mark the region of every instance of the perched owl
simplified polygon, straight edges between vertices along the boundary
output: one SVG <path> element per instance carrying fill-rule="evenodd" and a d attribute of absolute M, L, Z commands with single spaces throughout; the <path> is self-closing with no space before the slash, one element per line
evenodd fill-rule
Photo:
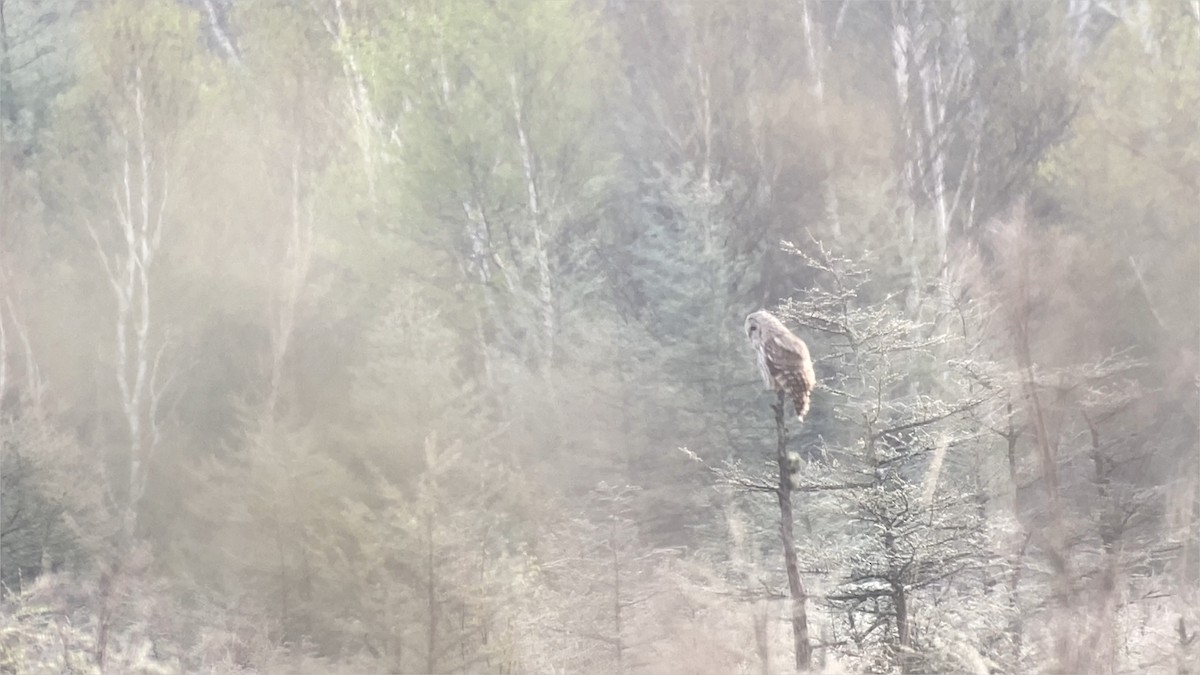
<path fill-rule="evenodd" d="M 788 395 L 793 401 L 798 418 L 803 421 L 809 409 L 810 396 L 817 383 L 807 345 L 772 314 L 763 309 L 749 315 L 745 322 L 745 329 L 750 342 L 756 353 L 758 367 L 765 386 Z"/>

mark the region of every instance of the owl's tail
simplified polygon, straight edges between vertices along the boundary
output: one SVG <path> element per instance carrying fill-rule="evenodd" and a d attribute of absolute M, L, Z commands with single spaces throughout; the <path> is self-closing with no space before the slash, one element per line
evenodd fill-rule
<path fill-rule="evenodd" d="M 781 373 L 777 379 L 777 389 L 792 399 L 799 422 L 803 422 L 809 410 L 811 392 L 816 379 L 808 372 L 803 370 L 796 372 L 789 372 Z"/>

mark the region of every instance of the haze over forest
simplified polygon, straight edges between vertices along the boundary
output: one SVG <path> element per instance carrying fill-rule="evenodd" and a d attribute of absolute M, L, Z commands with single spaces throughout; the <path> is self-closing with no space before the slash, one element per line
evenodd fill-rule
<path fill-rule="evenodd" d="M 35 0 L 0 1 L 0 673 L 780 673 L 785 672 L 1200 673 L 1200 9 L 1196 0 Z M 819 384 L 803 424 L 763 385 L 742 322 L 756 310 L 770 309 L 809 346 Z"/>

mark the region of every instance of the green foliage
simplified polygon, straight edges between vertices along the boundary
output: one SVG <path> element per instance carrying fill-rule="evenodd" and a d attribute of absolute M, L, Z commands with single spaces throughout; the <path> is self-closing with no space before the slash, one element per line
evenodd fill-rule
<path fill-rule="evenodd" d="M 487 341 L 524 359 L 540 359 L 536 326 L 568 311 L 559 295 L 570 287 L 571 237 L 593 224 L 611 179 L 612 156 L 600 119 L 605 92 L 612 88 L 604 30 L 596 16 L 568 2 L 548 2 L 509 8 L 468 2 L 424 4 L 394 15 L 382 24 L 383 36 L 368 50 L 372 89 L 394 141 L 395 202 L 405 215 L 394 227 L 419 246 L 415 257 L 433 255 L 442 263 L 435 271 L 417 270 L 442 288 L 460 285 L 476 303 L 489 308 L 482 319 L 469 313 L 455 321 L 461 326 L 480 322 Z M 446 278 L 451 264 L 464 274 Z M 552 345 L 540 344 L 540 351 L 552 350 Z"/>
<path fill-rule="evenodd" d="M 75 59 L 75 84 L 61 100 L 63 120 L 56 132 L 61 152 L 82 153 L 82 157 L 72 157 L 56 167 L 60 172 L 83 159 L 84 174 L 76 176 L 86 185 L 88 176 L 97 182 L 103 199 L 111 201 L 111 190 L 103 179 L 119 175 L 118 165 L 108 166 L 101 158 L 120 157 L 132 147 L 134 152 L 146 151 L 167 167 L 174 160 L 173 151 L 184 137 L 185 123 L 195 113 L 209 60 L 197 40 L 195 15 L 179 6 L 150 0 L 129 0 L 91 9 L 80 19 L 81 43 Z M 66 182 L 64 189 L 77 190 L 79 186 Z"/>

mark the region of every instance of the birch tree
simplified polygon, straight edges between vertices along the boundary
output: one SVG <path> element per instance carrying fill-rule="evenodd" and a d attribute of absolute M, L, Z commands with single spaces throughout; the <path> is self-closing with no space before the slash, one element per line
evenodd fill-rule
<path fill-rule="evenodd" d="M 813 3 L 808 0 L 802 0 L 802 22 L 806 53 L 806 61 L 810 85 L 817 110 L 817 126 L 819 130 L 828 135 L 830 129 L 828 108 L 825 92 L 826 66 L 830 50 L 820 18 Z M 832 143 L 826 142 L 822 156 L 825 172 L 822 183 L 826 224 L 835 242 L 841 238 L 840 210 L 837 187 L 835 181 L 835 169 L 832 154 Z M 845 2 L 839 13 L 845 11 Z"/>
<path fill-rule="evenodd" d="M 591 12 L 568 2 L 529 6 L 511 12 L 467 2 L 394 14 L 387 23 L 387 40 L 403 52 L 388 52 L 402 68 L 376 70 L 387 121 L 400 138 L 414 139 L 403 148 L 401 179 L 419 212 L 414 224 L 424 229 L 443 254 L 449 255 L 484 306 L 476 321 L 486 342 L 504 342 L 503 350 L 537 362 L 543 374 L 556 357 L 564 280 L 557 263 L 564 253 L 559 237 L 589 221 L 609 179 L 609 171 L 583 171 L 583 166 L 604 167 L 609 160 L 598 121 L 599 98 L 609 85 L 606 37 Z M 591 44 L 603 51 L 583 59 Z"/>
<path fill-rule="evenodd" d="M 110 211 L 97 223 L 85 216 L 85 223 L 115 303 L 113 368 L 128 440 L 122 478 L 109 477 L 110 493 L 114 504 L 123 514 L 125 536 L 132 537 L 136 533 L 139 506 L 147 487 L 153 458 L 162 438 L 162 399 L 170 379 L 166 360 L 169 336 L 153 310 L 155 272 L 164 248 L 164 234 L 171 230 L 170 194 L 178 165 L 178 140 L 194 108 L 199 59 L 194 50 L 194 17 L 181 9 L 140 1 L 93 10 L 89 18 L 89 48 L 86 65 L 94 108 L 100 115 L 108 144 L 101 156 L 103 184 L 95 186 L 98 193 L 106 195 Z"/>
<path fill-rule="evenodd" d="M 909 309 L 916 307 L 923 281 L 948 281 L 950 251 L 957 240 L 972 239 L 979 224 L 1008 210 L 1031 180 L 1039 162 L 1062 136 L 1075 110 L 1068 82 L 1072 76 L 1066 52 L 1058 38 L 1062 20 L 1052 6 L 1036 3 L 996 3 L 986 7 L 957 3 L 929 3 L 918 0 L 898 0 L 891 4 L 891 48 L 898 107 L 896 116 L 904 149 L 902 210 L 906 235 L 913 248 L 908 260 L 912 287 Z"/>
<path fill-rule="evenodd" d="M 913 293 L 923 286 L 919 264 L 918 244 L 925 236 L 916 229 L 926 207 L 931 214 L 935 277 L 943 274 L 947 266 L 951 225 L 961 209 L 966 212 L 963 218 L 969 222 L 973 208 L 972 183 L 977 170 L 978 148 L 971 139 L 977 139 L 982 120 L 976 115 L 968 117 L 967 92 L 972 80 L 974 67 L 964 23 L 966 19 L 960 6 L 948 4 L 949 16 L 945 21 L 933 20 L 932 12 L 942 9 L 929 3 L 898 0 L 892 3 L 892 47 L 900 132 L 905 147 L 903 173 L 909 203 L 905 207 L 905 222 L 913 248 L 910 265 Z M 957 171 L 950 168 L 951 154 L 965 139 L 968 147 Z"/>
<path fill-rule="evenodd" d="M 343 72 L 347 105 L 354 121 L 355 139 L 361 155 L 362 169 L 367 185 L 369 203 L 376 203 L 381 160 L 387 156 L 384 146 L 393 142 L 399 145 L 399 137 L 386 138 L 368 86 L 368 76 L 362 63 L 363 39 L 368 32 L 371 21 L 367 10 L 356 3 L 349 3 L 339 0 L 328 2 L 309 0 L 309 5 L 319 21 L 332 45 Z"/>

